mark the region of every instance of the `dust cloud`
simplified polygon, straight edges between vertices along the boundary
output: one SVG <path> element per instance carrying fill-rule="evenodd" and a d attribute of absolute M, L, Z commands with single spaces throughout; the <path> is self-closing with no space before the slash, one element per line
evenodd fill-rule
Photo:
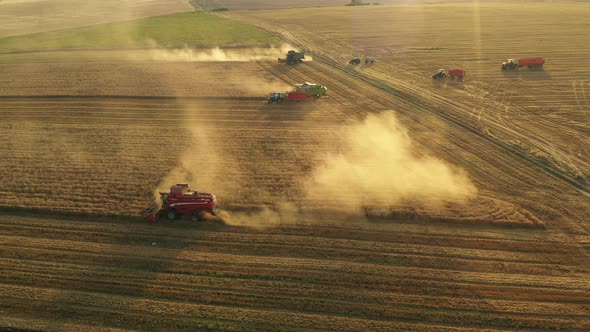
<path fill-rule="evenodd" d="M 162 179 L 153 193 L 153 197 L 156 202 L 160 203 L 159 191 L 168 191 L 171 185 L 179 183 L 188 183 L 192 189 L 206 191 L 212 193 L 223 191 L 224 182 L 220 180 L 218 170 L 220 169 L 221 157 L 223 153 L 211 140 L 211 133 L 216 129 L 212 127 L 188 121 L 184 128 L 188 135 L 184 140 L 189 146 L 181 155 L 176 162 L 176 166 Z M 191 112 L 187 108 L 186 113 Z M 188 114 L 184 117 L 188 119 Z"/>
<path fill-rule="evenodd" d="M 420 150 L 419 146 L 412 141 L 407 131 L 399 122 L 392 112 L 369 116 L 364 122 L 343 128 L 340 152 L 326 154 L 319 157 L 318 165 L 311 170 L 308 180 L 300 185 L 305 200 L 297 202 L 282 199 L 274 206 L 254 206 L 242 207 L 223 204 L 225 196 L 240 190 L 242 181 L 235 174 L 239 164 L 217 147 L 213 133 L 217 130 L 213 125 L 199 124 L 187 125 L 193 143 L 181 157 L 176 167 L 163 179 L 153 196 L 158 200 L 158 191 L 168 189 L 171 184 L 185 182 L 193 188 L 218 194 L 224 210 L 212 220 L 220 221 L 228 225 L 264 229 L 299 222 L 308 213 L 313 213 L 316 208 L 342 215 L 360 215 L 367 206 L 385 208 L 397 205 L 436 208 L 447 203 L 464 203 L 476 193 L 476 189 L 465 172 Z M 228 171 L 233 177 L 228 177 Z"/>
<path fill-rule="evenodd" d="M 167 49 L 159 47 L 156 44 L 148 53 L 151 60 L 155 61 L 178 62 L 245 62 L 261 60 L 272 60 L 276 61 L 277 58 L 284 57 L 287 52 L 293 48 L 286 44 L 280 47 L 258 48 L 231 48 L 223 49 L 218 47 L 207 49 L 195 49 L 187 47 L 180 49 Z"/>
<path fill-rule="evenodd" d="M 313 170 L 310 180 L 304 185 L 309 200 L 326 200 L 343 210 L 358 211 L 365 205 L 389 205 L 401 203 L 414 205 L 433 206 L 446 202 L 463 202 L 475 194 L 476 188 L 464 172 L 449 165 L 443 161 L 419 151 L 419 147 L 413 143 L 406 130 L 399 122 L 393 113 L 384 113 L 377 115 L 371 115 L 361 124 L 355 125 L 345 130 L 343 153 L 329 154 L 320 159 L 324 161 Z"/>
<path fill-rule="evenodd" d="M 264 207 L 260 209 L 249 211 L 239 211 L 230 213 L 227 211 L 222 210 L 218 216 L 221 221 L 227 225 L 253 228 L 258 229 L 265 229 L 280 226 L 282 225 L 295 224 L 300 213 L 297 207 L 291 203 L 282 203 L 275 207 Z"/>

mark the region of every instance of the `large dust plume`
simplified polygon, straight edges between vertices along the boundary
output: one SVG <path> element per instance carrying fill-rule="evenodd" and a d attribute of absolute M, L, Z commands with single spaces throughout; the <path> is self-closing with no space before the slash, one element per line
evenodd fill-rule
<path fill-rule="evenodd" d="M 344 143 L 343 152 L 324 156 L 322 164 L 312 171 L 311 179 L 304 185 L 309 199 L 316 201 L 322 200 L 343 210 L 358 211 L 365 206 L 384 206 L 402 203 L 413 205 L 428 205 L 432 206 L 445 202 L 463 202 L 476 193 L 476 188 L 464 172 L 420 150 L 419 146 L 413 143 L 406 130 L 399 122 L 393 113 L 384 113 L 377 115 L 371 115 L 362 123 L 348 128 L 343 135 Z"/>
<path fill-rule="evenodd" d="M 224 182 L 219 179 L 219 171 L 223 169 L 221 160 L 223 153 L 219 146 L 210 140 L 212 133 L 216 130 L 215 127 L 194 121 L 186 120 L 183 127 L 177 129 L 182 139 L 183 143 L 187 146 L 176 161 L 176 166 L 163 178 L 153 193 L 154 200 L 160 204 L 159 191 L 168 191 L 171 185 L 179 183 L 188 183 L 193 189 L 215 193 L 223 189 Z M 198 105 L 186 106 L 185 113 L 194 112 L 198 112 Z M 185 119 L 190 119 L 186 115 Z"/>
<path fill-rule="evenodd" d="M 261 207 L 263 208 L 247 211 L 233 211 L 230 213 L 227 211 L 221 211 L 219 217 L 226 225 L 263 229 L 281 226 L 282 225 L 292 225 L 296 223 L 299 215 L 301 214 L 298 208 L 294 204 L 285 202 L 275 207 Z"/>
<path fill-rule="evenodd" d="M 149 56 L 151 60 L 156 61 L 179 62 L 245 62 L 261 60 L 272 60 L 276 62 L 277 58 L 284 57 L 287 52 L 293 48 L 287 44 L 277 47 L 255 48 L 257 47 L 241 48 L 223 48 L 217 47 L 206 49 L 198 49 L 187 47 L 176 49 L 163 48 L 154 43 L 153 47 L 149 51 Z"/>

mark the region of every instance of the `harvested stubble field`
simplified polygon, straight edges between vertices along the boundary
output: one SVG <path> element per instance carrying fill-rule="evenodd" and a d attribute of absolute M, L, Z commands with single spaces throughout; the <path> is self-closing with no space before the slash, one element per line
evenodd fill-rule
<path fill-rule="evenodd" d="M 92 221 L 4 215 L 1 221 L 0 262 L 3 272 L 0 289 L 3 299 L 0 303 L 0 324 L 47 330 L 157 329 L 266 330 L 310 330 L 333 331 L 383 330 L 416 331 L 492 331 L 518 328 L 522 330 L 586 330 L 589 325 L 589 283 L 587 266 L 579 266 L 584 259 L 576 245 L 562 243 L 561 235 L 546 231 L 427 227 L 394 223 L 356 223 L 354 228 L 341 222 L 316 218 L 299 220 L 300 225 L 276 227 L 263 231 L 209 224 L 196 227 L 187 224 L 155 225 L 121 221 Z"/>
<path fill-rule="evenodd" d="M 1 170 L 12 170 L 3 174 L 1 204 L 54 213 L 133 214 L 146 205 L 159 181 L 175 173 L 200 188 L 217 193 L 225 208 L 233 209 L 229 226 L 213 222 L 197 225 L 186 222 L 151 225 L 125 219 L 64 218 L 3 212 L 0 240 L 4 267 L 1 282 L 3 296 L 0 325 L 55 330 L 145 329 L 282 330 L 449 330 L 558 329 L 582 330 L 588 327 L 589 299 L 588 236 L 580 222 L 588 213 L 586 201 L 573 189 L 524 164 L 487 142 L 479 140 L 424 112 L 408 117 L 410 107 L 381 91 L 327 65 L 311 62 L 292 69 L 266 61 L 240 63 L 210 62 L 205 66 L 192 63 L 119 63 L 121 67 L 142 66 L 143 75 L 166 70 L 181 77 L 185 71 L 204 78 L 230 67 L 234 76 L 255 78 L 272 86 L 306 79 L 321 82 L 331 80 L 329 96 L 310 105 L 268 105 L 249 91 L 219 86 L 211 90 L 201 81 L 184 79 L 194 93 L 183 98 L 141 97 L 142 87 L 129 81 L 150 82 L 156 92 L 158 83 L 134 75 L 102 91 L 91 84 L 110 70 L 101 62 L 58 70 L 64 77 L 84 76 L 78 90 L 56 87 L 59 96 L 38 95 L 22 86 L 23 96 L 2 97 L 0 107 L 3 141 Z M 351 213 L 335 213 L 329 196 L 314 202 L 306 200 L 301 184 L 321 160 L 321 156 L 343 145 L 339 132 L 372 112 L 396 110 L 418 147 L 467 169 L 479 191 L 465 206 L 457 205 L 432 211 L 394 206 L 390 215 L 377 214 L 367 219 Z M 305 210 L 292 209 L 256 212 L 261 205 L 279 205 L 285 202 L 309 207 Z M 48 54 L 38 56 L 50 66 Z M 170 80 L 155 80 L 166 87 Z"/>
<path fill-rule="evenodd" d="M 429 5 L 291 9 L 276 11 L 252 11 L 232 12 L 228 15 L 260 26 L 280 34 L 289 41 L 344 66 L 353 55 L 369 55 L 378 58 L 378 66 L 345 67 L 358 76 L 375 78 L 390 85 L 400 92 L 429 101 L 434 111 L 461 119 L 468 126 L 484 133 L 489 137 L 510 145 L 569 175 L 582 185 L 590 183 L 589 97 L 588 72 L 584 65 L 590 42 L 587 19 L 590 15 L 590 7 L 585 3 L 560 2 L 535 4 L 518 2 L 513 4 L 499 3 L 448 4 Z M 514 73 L 505 73 L 499 69 L 501 62 L 508 58 L 519 58 L 528 56 L 543 56 L 548 60 L 544 71 L 534 72 L 524 70 Z M 438 68 L 463 68 L 468 72 L 465 82 L 433 82 L 429 76 Z"/>
<path fill-rule="evenodd" d="M 136 50 L 131 58 L 117 51 L 0 55 L 0 70 L 8 73 L 0 90 L 1 159 L 0 276 L 0 326 L 62 331 L 135 329 L 214 330 L 386 330 L 417 331 L 586 330 L 590 328 L 590 237 L 588 233 L 589 199 L 580 187 L 539 164 L 452 117 L 442 117 L 436 112 L 452 112 L 456 109 L 440 102 L 436 90 L 402 90 L 409 95 L 378 85 L 376 79 L 392 83 L 376 66 L 353 71 L 333 65 L 328 56 L 292 68 L 264 60 L 244 62 L 193 62 L 175 57 L 154 57 Z M 341 203 L 365 202 L 363 194 L 343 190 L 339 196 L 311 196 L 304 185 L 326 166 L 326 155 L 346 155 L 352 140 L 348 131 L 377 113 L 377 120 L 390 125 L 389 114 L 395 114 L 401 128 L 406 128 L 414 156 L 400 161 L 418 166 L 425 156 L 464 171 L 477 189 L 464 202 L 444 201 L 434 205 L 412 204 L 412 200 L 396 199 L 390 205 L 376 199 L 366 206 L 368 218 Z M 154 189 L 181 180 L 218 195 L 229 215 L 223 223 L 162 222 L 150 225 L 129 217 L 148 204 Z M 311 104 L 268 105 L 260 97 L 272 90 L 285 90 L 290 83 L 304 81 L 328 84 L 329 95 Z M 352 166 L 380 172 L 381 157 L 360 153 L 369 159 Z M 392 152 L 375 145 L 376 152 Z M 92 215 L 117 214 L 101 219 Z"/>

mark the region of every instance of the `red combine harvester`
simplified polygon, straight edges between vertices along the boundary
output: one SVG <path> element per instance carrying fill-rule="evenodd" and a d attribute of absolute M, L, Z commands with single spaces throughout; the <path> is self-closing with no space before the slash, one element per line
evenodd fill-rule
<path fill-rule="evenodd" d="M 168 219 L 173 220 L 183 215 L 190 214 L 193 221 L 203 221 L 203 213 L 209 213 L 216 216 L 218 212 L 216 195 L 212 194 L 199 192 L 189 189 L 188 184 L 176 184 L 170 188 L 170 192 L 160 192 L 161 198 L 161 206 L 155 203 L 150 207 L 142 211 L 142 215 L 145 221 L 151 222 L 155 221 L 165 213 Z"/>
<path fill-rule="evenodd" d="M 502 63 L 501 70 L 516 70 L 523 67 L 527 67 L 530 69 L 542 69 L 545 62 L 545 59 L 541 57 L 534 57 L 532 58 L 521 58 L 516 60 L 514 59 L 508 59 L 506 62 Z"/>

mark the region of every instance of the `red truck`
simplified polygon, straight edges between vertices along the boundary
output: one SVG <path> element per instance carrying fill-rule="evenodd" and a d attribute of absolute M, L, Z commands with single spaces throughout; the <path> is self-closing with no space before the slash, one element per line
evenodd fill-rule
<path fill-rule="evenodd" d="M 206 212 L 212 215 L 217 215 L 219 211 L 216 196 L 213 194 L 205 193 L 191 190 L 187 184 L 177 184 L 170 187 L 170 192 L 160 192 L 161 200 L 161 204 L 154 204 L 150 207 L 142 211 L 142 215 L 145 221 L 152 222 L 157 220 L 160 216 L 165 214 L 169 220 L 173 220 L 184 215 L 190 215 L 193 221 L 202 221 L 204 213 Z"/>
<path fill-rule="evenodd" d="M 541 57 L 533 57 L 529 58 L 521 58 L 516 60 L 514 59 L 509 59 L 502 63 L 501 70 L 516 70 L 523 67 L 527 67 L 530 69 L 541 69 L 545 63 L 545 59 Z"/>

